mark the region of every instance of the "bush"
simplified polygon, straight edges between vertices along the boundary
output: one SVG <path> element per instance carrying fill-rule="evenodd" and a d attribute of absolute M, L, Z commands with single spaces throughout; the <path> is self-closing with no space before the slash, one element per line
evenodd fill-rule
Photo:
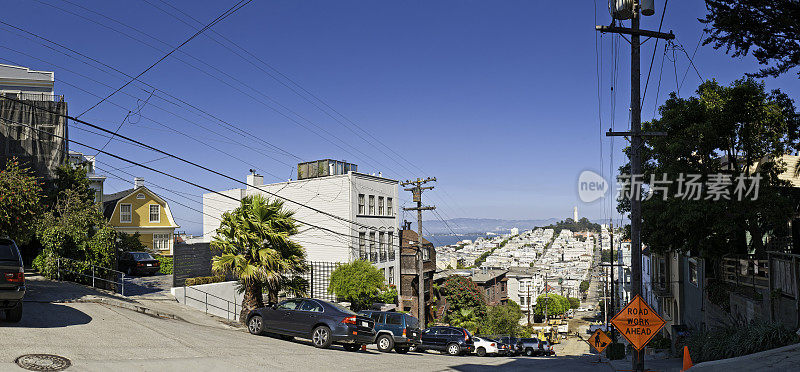
<path fill-rule="evenodd" d="M 334 294 L 339 298 L 351 303 L 351 309 L 357 311 L 368 308 L 378 296 L 381 290 L 385 289 L 384 276 L 379 270 L 366 260 L 357 260 L 350 263 L 338 266 L 331 274 L 328 289 L 328 294 Z"/>
<path fill-rule="evenodd" d="M 795 332 L 787 328 L 783 324 L 766 322 L 754 322 L 744 325 L 732 324 L 706 331 L 700 331 L 690 336 L 687 340 L 687 345 L 694 362 L 699 362 L 730 358 L 751 354 L 800 342 Z"/>
<path fill-rule="evenodd" d="M 226 281 L 226 277 L 223 275 L 217 275 L 213 276 L 200 277 L 190 278 L 185 279 L 185 285 L 188 286 L 207 284 L 222 282 Z"/>
<path fill-rule="evenodd" d="M 611 360 L 616 360 L 625 358 L 625 345 L 621 343 L 610 343 L 605 351 L 607 358 Z"/>
<path fill-rule="evenodd" d="M 160 273 L 169 275 L 173 274 L 173 257 L 167 256 L 157 255 L 153 255 L 160 263 L 160 267 L 159 271 Z"/>

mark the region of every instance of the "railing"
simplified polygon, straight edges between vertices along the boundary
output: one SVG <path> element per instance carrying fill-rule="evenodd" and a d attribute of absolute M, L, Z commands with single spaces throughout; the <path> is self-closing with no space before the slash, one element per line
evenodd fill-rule
<path fill-rule="evenodd" d="M 6 96 L 20 100 L 43 101 L 63 102 L 63 95 L 57 95 L 49 93 L 38 93 L 22 92 L 18 93 L 4 92 L 0 97 Z"/>
<path fill-rule="evenodd" d="M 381 251 L 380 254 L 380 262 L 386 262 L 387 258 L 387 253 L 385 251 Z"/>
<path fill-rule="evenodd" d="M 377 253 L 373 252 L 371 252 L 369 253 L 370 259 L 370 261 L 374 263 L 375 262 L 377 262 Z"/>
<path fill-rule="evenodd" d="M 98 282 L 110 285 L 111 289 L 120 293 L 124 296 L 125 274 L 119 271 L 103 267 L 90 264 L 91 263 L 61 257 L 57 257 L 57 279 L 62 281 L 62 271 L 70 274 L 74 274 L 86 279 L 86 285 L 91 280 L 91 287 L 97 287 Z M 72 269 L 73 266 L 84 266 L 86 265 L 90 266 L 77 271 Z M 108 274 L 113 274 L 115 280 L 110 280 Z M 65 274 L 63 278 L 69 280 Z M 107 289 L 104 285 L 104 289 Z"/>
<path fill-rule="evenodd" d="M 225 311 L 227 320 L 237 321 L 239 316 L 238 307 L 242 307 L 236 303 L 193 287 L 184 285 L 184 306 L 187 298 L 198 302 L 202 302 L 205 307 L 205 313 L 208 315 L 209 307 L 224 311 Z M 209 302 L 209 297 L 222 301 L 226 304 L 226 309 Z M 188 288 L 201 293 L 201 298 L 190 297 L 188 293 Z M 233 306 L 233 310 L 231 312 L 231 305 Z M 232 314 L 233 319 L 230 318 Z"/>
<path fill-rule="evenodd" d="M 388 252 L 388 260 L 390 261 L 394 261 L 395 259 L 395 252 L 393 249 Z"/>
<path fill-rule="evenodd" d="M 747 286 L 762 289 L 769 289 L 770 285 L 769 278 L 769 262 L 766 258 L 762 260 L 747 256 L 741 257 L 729 257 L 723 258 L 721 264 L 722 280 L 726 282 L 740 286 Z"/>

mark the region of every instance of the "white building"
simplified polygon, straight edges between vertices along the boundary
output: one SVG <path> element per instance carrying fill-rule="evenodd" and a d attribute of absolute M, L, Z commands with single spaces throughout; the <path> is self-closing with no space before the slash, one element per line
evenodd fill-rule
<path fill-rule="evenodd" d="M 511 228 L 510 230 L 510 234 L 513 236 L 519 235 L 519 229 L 517 228 Z"/>
<path fill-rule="evenodd" d="M 261 194 L 271 199 L 277 198 L 285 201 L 284 207 L 295 212 L 294 216 L 300 223 L 299 233 L 291 238 L 305 248 L 308 262 L 350 262 L 360 258 L 369 260 L 384 273 L 387 284 L 398 284 L 400 279 L 398 199 L 398 181 L 369 174 L 358 173 L 356 165 L 328 159 L 298 164 L 298 180 L 263 185 L 263 176 L 252 174 L 247 176 L 247 188 L 219 192 L 235 199 L 227 198 L 215 193 L 203 194 L 203 233 L 207 240 L 211 239 L 220 222 L 218 218 L 225 212 L 235 209 L 239 204 L 237 200 L 250 195 Z"/>
<path fill-rule="evenodd" d="M 89 181 L 89 187 L 94 190 L 95 196 L 95 203 L 103 203 L 102 197 L 104 191 L 103 187 L 106 177 L 95 173 L 95 156 L 91 155 L 85 155 L 81 153 L 73 151 L 69 151 L 68 156 L 69 163 L 74 167 L 83 167 L 86 171 L 86 176 Z"/>

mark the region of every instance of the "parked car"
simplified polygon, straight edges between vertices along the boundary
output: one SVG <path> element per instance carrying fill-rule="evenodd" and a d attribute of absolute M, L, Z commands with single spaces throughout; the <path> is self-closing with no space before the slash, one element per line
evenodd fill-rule
<path fill-rule="evenodd" d="M 446 326 L 435 326 L 427 329 L 422 332 L 421 339 L 422 343 L 417 347 L 417 351 L 436 350 L 447 353 L 453 356 L 472 353 L 475 348 L 472 335 L 465 328 Z"/>
<path fill-rule="evenodd" d="M 536 356 L 544 354 L 543 346 L 540 342 L 538 338 L 519 338 L 519 344 L 523 353 L 527 356 Z"/>
<path fill-rule="evenodd" d="M 369 311 L 362 311 L 358 314 L 370 318 L 375 322 L 374 325 L 376 336 L 375 342 L 379 351 L 384 352 L 388 352 L 393 349 L 398 353 L 403 354 L 408 352 L 411 347 L 421 343 L 421 331 L 419 327 L 419 320 L 411 315 L 395 312 Z"/>
<path fill-rule="evenodd" d="M 501 349 L 500 349 L 497 341 L 487 338 L 473 337 L 476 355 L 483 357 L 487 355 L 501 355 Z"/>
<path fill-rule="evenodd" d="M 160 262 L 154 258 L 147 252 L 125 252 L 119 260 L 119 270 L 124 272 L 128 275 L 152 275 L 159 271 L 160 267 Z"/>
<path fill-rule="evenodd" d="M 513 356 L 520 355 L 523 351 L 519 342 L 518 338 L 511 336 L 501 336 L 493 338 L 497 340 L 503 344 L 508 345 L 508 349 L 507 354 Z"/>
<path fill-rule="evenodd" d="M 540 340 L 541 349 L 543 353 L 543 355 L 546 355 L 555 356 L 555 351 L 549 341 L 545 340 Z"/>
<path fill-rule="evenodd" d="M 376 334 L 374 327 L 374 322 L 371 318 L 359 315 L 342 305 L 318 299 L 308 299 L 299 298 L 286 300 L 274 305 L 252 310 L 246 318 L 246 323 L 251 334 L 260 335 L 267 332 L 281 335 L 285 339 L 297 337 L 310 339 L 316 348 L 328 348 L 333 344 L 341 344 L 347 351 L 356 351 L 363 345 L 374 343 Z"/>
<path fill-rule="evenodd" d="M 24 269 L 23 262 L 17 246 L 13 240 L 4 238 L 0 238 L 0 310 L 4 311 L 6 321 L 11 322 L 18 322 L 21 320 L 23 311 L 23 298 L 26 292 Z"/>

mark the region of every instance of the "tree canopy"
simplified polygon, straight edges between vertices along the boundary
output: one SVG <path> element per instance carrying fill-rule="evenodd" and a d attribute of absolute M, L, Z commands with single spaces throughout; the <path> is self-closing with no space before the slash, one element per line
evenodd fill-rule
<path fill-rule="evenodd" d="M 791 99 L 785 94 L 777 90 L 767 92 L 764 85 L 750 78 L 743 78 L 726 87 L 714 81 L 703 82 L 697 90 L 695 97 L 679 98 L 673 93 L 660 109 L 661 118 L 643 124 L 644 131 L 667 132 L 667 136 L 649 138 L 642 152 L 643 164 L 642 184 L 652 191 L 652 197 L 643 201 L 643 220 L 642 241 L 655 251 L 686 250 L 708 257 L 717 257 L 726 253 L 764 252 L 765 237 L 785 234 L 794 203 L 780 188 L 788 184 L 777 176 L 786 169 L 781 156 L 798 147 L 798 133 L 800 118 Z M 704 193 L 717 174 L 726 175 L 732 181 L 728 185 L 729 198 L 709 199 L 707 193 L 698 198 L 677 197 L 688 190 L 676 180 L 682 175 L 697 174 Z M 736 178 L 741 175 L 751 176 L 760 174 L 758 197 L 754 201 L 752 196 L 738 200 L 733 192 L 737 185 Z M 652 179 L 660 180 L 665 173 L 673 182 L 666 187 L 652 188 Z M 619 212 L 630 212 L 629 199 L 621 199 L 618 205 Z M 629 163 L 620 168 L 620 174 L 630 174 Z"/>
<path fill-rule="evenodd" d="M 799 66 L 800 63 L 800 2 L 793 0 L 705 0 L 708 13 L 701 21 L 706 24 L 705 31 L 710 34 L 703 44 L 713 44 L 715 49 L 723 48 L 734 57 L 744 56 L 751 52 L 760 64 L 769 66 L 752 75 L 758 77 L 777 76 Z"/>
<path fill-rule="evenodd" d="M 356 260 L 356 261 L 338 266 L 331 274 L 328 292 L 351 303 L 351 309 L 357 311 L 368 308 L 378 296 L 381 290 L 385 289 L 384 277 L 382 273 L 368 261 L 364 260 Z"/>
<path fill-rule="evenodd" d="M 545 310 L 548 317 L 554 317 L 564 315 L 570 307 L 570 303 L 568 299 L 557 294 L 547 293 L 548 294 L 543 294 L 537 297 L 534 313 L 540 316 L 545 316 Z"/>
<path fill-rule="evenodd" d="M 447 301 L 448 305 L 447 319 L 452 325 L 453 317 L 461 315 L 461 309 L 472 309 L 472 316 L 479 318 L 486 316 L 486 303 L 480 290 L 474 282 L 469 278 L 457 275 L 450 275 L 444 282 L 440 288 L 440 291 Z"/>
<path fill-rule="evenodd" d="M 39 182 L 30 169 L 20 167 L 17 159 L 10 159 L 0 172 L 0 235 L 6 235 L 16 240 L 18 244 L 25 244 L 33 237 L 36 227 L 36 222 L 41 211 L 40 202 L 42 195 L 42 189 Z"/>
<path fill-rule="evenodd" d="M 573 232 L 588 231 L 600 231 L 601 227 L 599 224 L 593 223 L 585 217 L 581 217 L 578 221 L 574 221 L 571 217 L 564 220 L 556 222 L 555 224 L 543 227 L 546 229 L 550 228 L 555 230 L 555 234 L 558 235 L 560 231 L 565 229 Z"/>
<path fill-rule="evenodd" d="M 522 316 L 522 312 L 519 305 L 511 299 L 505 304 L 488 307 L 486 319 L 480 330 L 485 334 L 506 334 L 515 336 L 521 333 L 521 326 L 519 322 Z"/>

